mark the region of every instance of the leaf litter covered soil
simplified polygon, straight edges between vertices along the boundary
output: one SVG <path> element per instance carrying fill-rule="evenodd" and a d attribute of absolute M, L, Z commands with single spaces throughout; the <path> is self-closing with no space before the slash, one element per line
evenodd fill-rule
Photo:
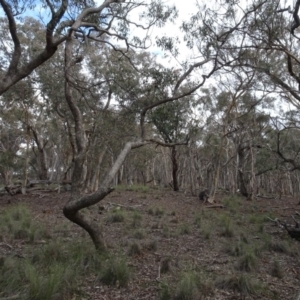
<path fill-rule="evenodd" d="M 299 258 L 300 242 L 289 237 L 286 231 L 270 220 L 277 218 L 293 225 L 292 215 L 299 210 L 298 199 L 283 196 L 281 200 L 260 198 L 254 201 L 247 201 L 240 198 L 221 193 L 217 195 L 216 202 L 225 207 L 214 207 L 210 204 L 204 204 L 194 197 L 164 189 L 145 189 L 135 190 L 118 189 L 97 205 L 84 212 L 101 225 L 109 251 L 117 255 L 124 256 L 130 268 L 131 277 L 127 287 L 119 287 L 117 283 L 111 286 L 103 284 L 92 275 L 80 282 L 81 295 L 65 299 L 89 299 L 93 300 L 108 299 L 261 299 L 299 299 L 300 291 L 300 269 Z M 0 198 L 2 212 L 19 203 L 26 204 L 32 212 L 34 221 L 46 227 L 52 240 L 61 235 L 69 241 L 87 241 L 87 236 L 81 229 L 67 221 L 62 214 L 62 209 L 69 197 L 68 193 L 56 194 L 52 193 L 40 195 L 26 195 L 4 196 Z M 42 240 L 30 245 L 20 238 L 11 244 L 7 244 L 5 235 L 0 235 L 0 257 L 13 256 L 23 257 L 27 247 L 40 247 L 48 240 Z M 117 214 L 123 218 L 115 218 Z"/>

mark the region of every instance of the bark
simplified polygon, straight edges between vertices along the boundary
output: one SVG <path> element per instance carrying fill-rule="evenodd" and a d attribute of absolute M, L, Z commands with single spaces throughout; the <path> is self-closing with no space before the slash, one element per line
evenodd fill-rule
<path fill-rule="evenodd" d="M 110 193 L 114 190 L 110 185 L 113 182 L 114 178 L 120 169 L 123 163 L 127 156 L 133 148 L 141 147 L 147 143 L 139 140 L 138 142 L 128 142 L 123 149 L 109 172 L 104 180 L 101 184 L 99 189 L 94 193 L 90 195 L 81 195 L 76 187 L 75 190 L 72 185 L 72 195 L 70 200 L 64 207 L 63 212 L 66 217 L 71 221 L 78 225 L 88 232 L 95 246 L 98 251 L 102 252 L 106 250 L 106 246 L 100 228 L 97 223 L 89 219 L 79 211 L 82 209 L 88 207 L 100 202 L 102 200 Z"/>
<path fill-rule="evenodd" d="M 10 33 L 13 43 L 13 51 L 11 60 L 8 68 L 6 74 L 0 77 L 0 96 L 5 92 L 11 87 L 19 81 L 31 74 L 35 69 L 46 61 L 54 55 L 57 49 L 58 45 L 65 41 L 65 36 L 55 41 L 53 39 L 53 34 L 56 27 L 60 21 L 68 7 L 68 0 L 63 0 L 61 6 L 56 12 L 52 9 L 52 17 L 47 25 L 47 29 L 45 33 L 46 37 L 46 44 L 44 50 L 31 60 L 27 63 L 19 67 L 19 63 L 22 53 L 22 47 L 18 35 L 16 22 L 13 13 L 9 4 L 5 0 L 0 0 L 0 4 L 2 7 L 8 20 L 9 29 Z"/>
<path fill-rule="evenodd" d="M 38 175 L 40 180 L 47 180 L 48 178 L 47 158 L 47 153 L 46 155 L 45 147 L 48 141 L 44 142 L 43 139 L 38 132 L 33 126 L 30 126 L 30 130 L 32 131 L 34 139 L 36 143 L 38 150 L 39 169 L 39 173 Z"/>
<path fill-rule="evenodd" d="M 244 162 L 245 158 L 244 149 L 240 146 L 239 145 L 237 153 L 238 155 L 238 175 L 237 179 L 238 183 L 238 187 L 240 191 L 240 192 L 243 196 L 248 197 L 248 194 L 247 189 L 245 183 L 243 170 L 244 166 Z"/>
<path fill-rule="evenodd" d="M 174 191 L 179 191 L 178 177 L 177 175 L 178 171 L 178 167 L 177 154 L 176 147 L 174 146 L 172 147 L 171 148 L 171 152 L 172 170 L 173 188 Z"/>

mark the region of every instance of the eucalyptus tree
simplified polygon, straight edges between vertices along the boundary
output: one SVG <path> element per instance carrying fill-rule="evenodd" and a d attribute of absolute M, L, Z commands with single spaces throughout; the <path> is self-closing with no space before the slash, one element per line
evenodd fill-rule
<path fill-rule="evenodd" d="M 165 144 L 156 140 L 151 135 L 151 130 L 147 124 L 149 111 L 161 105 L 189 96 L 202 86 L 206 81 L 221 65 L 213 63 L 214 57 L 206 58 L 199 61 L 195 60 L 178 74 L 174 74 L 166 68 L 160 67 L 151 68 L 143 74 L 144 66 L 134 61 L 135 56 L 130 49 L 146 47 L 148 30 L 145 38 L 135 37 L 129 34 L 132 26 L 137 26 L 142 29 L 148 29 L 154 25 L 162 26 L 168 19 L 174 17 L 174 9 L 166 7 L 160 2 L 152 2 L 145 6 L 141 7 L 142 3 L 136 2 L 115 3 L 108 6 L 101 6 L 97 8 L 86 9 L 74 23 L 65 44 L 65 99 L 71 113 L 74 126 L 74 134 L 76 146 L 73 169 L 71 197 L 69 202 L 64 206 L 64 213 L 66 217 L 86 230 L 92 239 L 97 249 L 101 251 L 106 247 L 98 225 L 81 213 L 81 209 L 96 204 L 113 191 L 111 184 L 131 150 L 152 143 Z M 139 126 L 138 132 L 133 134 L 130 140 L 126 142 L 109 170 L 103 178 L 97 191 L 89 195 L 83 194 L 83 180 L 84 166 L 89 145 L 85 127 L 86 119 L 80 108 L 80 92 L 78 88 L 79 82 L 75 70 L 83 64 L 88 38 L 102 45 L 108 45 L 118 54 L 120 58 L 124 57 L 130 60 L 133 69 L 137 70 L 140 76 L 132 78 L 126 76 L 126 70 L 122 71 L 123 81 L 126 85 L 119 85 L 119 90 L 113 95 L 114 91 L 110 86 L 113 80 L 105 79 L 100 84 L 108 86 L 102 97 L 106 97 L 109 104 L 109 97 L 116 97 L 125 110 L 130 103 L 135 114 L 135 119 Z M 131 11 L 139 7 L 143 9 L 141 16 L 140 25 L 131 19 Z M 86 23 L 86 19 L 97 14 L 101 21 L 101 16 L 105 16 L 102 26 L 97 26 L 91 21 Z M 169 74 L 174 77 L 173 83 L 169 83 L 169 89 L 164 84 L 165 74 Z M 202 76 L 190 77 L 196 69 Z M 187 89 L 181 90 L 183 84 L 187 85 Z M 80 30 L 81 26 L 85 26 L 86 30 Z M 113 61 L 115 67 L 118 61 Z M 119 40 L 117 44 L 113 39 Z"/>
<path fill-rule="evenodd" d="M 151 113 L 151 120 L 159 134 L 163 138 L 164 143 L 169 144 L 174 144 L 170 147 L 171 151 L 172 173 L 172 185 L 174 191 L 179 191 L 178 172 L 178 161 L 177 144 L 187 144 L 189 139 L 189 114 L 191 114 L 191 105 L 189 101 L 185 100 L 181 101 L 172 102 L 161 105 L 154 109 Z"/>

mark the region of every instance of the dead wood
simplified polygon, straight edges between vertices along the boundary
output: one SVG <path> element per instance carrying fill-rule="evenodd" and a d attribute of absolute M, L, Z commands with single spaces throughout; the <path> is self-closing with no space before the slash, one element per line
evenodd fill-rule
<path fill-rule="evenodd" d="M 127 206 L 115 203 L 109 202 L 108 203 L 109 205 L 114 206 L 120 207 L 130 210 L 134 210 L 138 207 L 139 207 L 143 206 L 141 205 Z"/>
<path fill-rule="evenodd" d="M 268 218 L 268 219 L 276 223 L 276 225 L 280 227 L 280 228 L 284 228 L 288 233 L 290 237 L 295 239 L 299 241 L 300 241 L 300 226 L 299 222 L 296 221 L 292 215 L 292 219 L 295 221 L 296 225 L 295 226 L 288 224 L 285 222 L 283 222 L 278 219 L 277 218 L 273 220 L 274 219 Z"/>
<path fill-rule="evenodd" d="M 206 208 L 223 208 L 226 206 L 219 204 L 214 205 L 204 206 Z"/>

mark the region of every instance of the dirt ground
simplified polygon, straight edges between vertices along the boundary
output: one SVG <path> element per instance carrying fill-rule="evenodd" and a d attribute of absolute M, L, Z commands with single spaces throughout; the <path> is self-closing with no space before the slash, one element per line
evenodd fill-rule
<path fill-rule="evenodd" d="M 88 209 L 87 213 L 102 226 L 106 242 L 110 251 L 126 255 L 128 263 L 132 270 L 133 275 L 127 288 L 108 286 L 93 282 L 92 278 L 88 278 L 86 282 L 82 282 L 82 287 L 85 292 L 81 299 L 99 300 L 126 299 L 167 299 L 162 296 L 163 285 L 170 288 L 173 299 L 176 295 L 183 274 L 189 270 L 196 270 L 203 281 L 203 293 L 199 292 L 199 299 L 300 299 L 300 269 L 299 258 L 300 242 L 290 238 L 285 230 L 270 220 L 276 218 L 294 225 L 291 216 L 300 210 L 299 199 L 283 196 L 281 200 L 260 198 L 254 201 L 234 200 L 227 194 L 217 194 L 216 203 L 224 207 L 213 207 L 209 204 L 203 204 L 195 197 L 164 189 L 135 190 L 115 190 L 97 206 Z M 33 212 L 35 221 L 45 224 L 50 228 L 66 222 L 61 210 L 69 197 L 69 193 L 4 196 L 0 198 L 1 211 L 18 203 L 26 203 Z M 263 292 L 257 293 L 244 292 L 233 284 L 216 284 L 226 278 L 239 278 L 242 274 L 261 285 Z M 237 267 L 243 255 L 239 254 L 241 241 L 248 247 L 254 246 L 259 249 L 255 266 L 249 270 L 246 264 L 244 269 Z M 75 225 L 67 226 L 70 238 L 80 238 L 83 234 L 82 230 Z M 125 220 L 120 222 L 111 221 L 111 215 L 118 210 L 125 212 Z M 0 242 L 0 255 L 9 255 L 9 249 Z M 135 254 L 129 254 L 133 244 L 139 244 L 141 251 Z M 281 276 L 273 273 L 275 262 L 280 268 Z M 164 263 L 168 266 L 166 272 L 162 272 Z M 17 251 L 22 255 L 22 246 L 18 246 Z"/>

